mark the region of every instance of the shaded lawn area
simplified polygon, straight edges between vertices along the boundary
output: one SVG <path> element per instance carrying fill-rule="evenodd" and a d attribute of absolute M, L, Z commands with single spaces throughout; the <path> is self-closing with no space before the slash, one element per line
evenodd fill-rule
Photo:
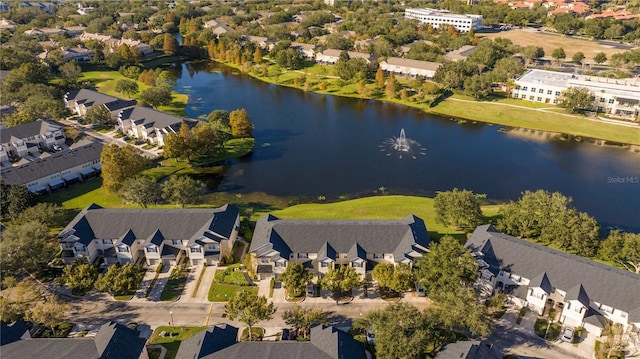
<path fill-rule="evenodd" d="M 182 327 L 160 326 L 154 330 L 154 331 L 148 342 L 149 345 L 158 344 L 162 345 L 167 349 L 167 353 L 164 359 L 173 359 L 176 355 L 181 342 L 191 337 L 197 333 L 206 329 L 206 326 L 186 327 Z M 162 332 L 171 334 L 173 335 L 162 336 L 160 335 Z"/>
<path fill-rule="evenodd" d="M 182 270 L 181 267 L 178 267 L 173 269 L 168 280 L 161 293 L 160 297 L 161 301 L 174 301 L 178 299 L 181 295 L 184 290 L 189 271 L 187 270 Z"/>
<path fill-rule="evenodd" d="M 218 283 L 213 281 L 210 288 L 208 295 L 208 300 L 211 302 L 225 302 L 234 297 L 236 293 L 242 290 L 248 290 L 253 294 L 257 295 L 258 291 L 258 286 L 239 286 L 235 285 Z"/>
<path fill-rule="evenodd" d="M 548 320 L 543 318 L 538 318 L 535 323 L 534 328 L 534 332 L 540 337 L 550 341 L 553 341 L 557 339 L 559 335 L 561 330 L 561 326 L 553 322 L 550 326 Z M 549 332 L 546 331 L 549 326 Z M 545 336 L 546 333 L 546 338 Z"/>
<path fill-rule="evenodd" d="M 114 194 L 108 192 L 102 188 L 102 178 L 100 177 L 94 179 L 74 184 L 68 188 L 59 190 L 54 193 L 49 195 L 44 198 L 45 202 L 56 203 L 66 208 L 79 209 L 86 208 L 89 204 L 94 203 L 104 207 L 127 207 L 122 203 L 121 199 Z"/>

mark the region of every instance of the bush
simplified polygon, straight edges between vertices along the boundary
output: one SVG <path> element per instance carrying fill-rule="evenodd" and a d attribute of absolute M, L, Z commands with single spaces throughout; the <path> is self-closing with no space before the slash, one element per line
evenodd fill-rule
<path fill-rule="evenodd" d="M 228 267 L 223 271 L 217 271 L 214 277 L 216 281 L 220 283 L 236 285 L 241 286 L 249 286 L 250 284 L 246 277 L 244 272 L 240 268 L 240 264 L 235 264 Z"/>
<path fill-rule="evenodd" d="M 162 271 L 163 267 L 164 266 L 162 262 L 156 267 L 156 268 L 155 272 L 158 273 L 160 273 Z"/>
<path fill-rule="evenodd" d="M 270 281 L 270 286 L 269 297 L 273 297 L 273 294 L 275 286 L 275 279 L 273 276 Z"/>

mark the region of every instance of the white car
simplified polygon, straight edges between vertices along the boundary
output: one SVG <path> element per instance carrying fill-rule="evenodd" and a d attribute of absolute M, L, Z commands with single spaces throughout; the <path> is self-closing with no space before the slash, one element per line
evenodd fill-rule
<path fill-rule="evenodd" d="M 575 332 L 575 328 L 567 326 L 568 327 L 565 327 L 562 333 L 561 339 L 562 341 L 571 342 L 573 341 L 573 337 Z"/>

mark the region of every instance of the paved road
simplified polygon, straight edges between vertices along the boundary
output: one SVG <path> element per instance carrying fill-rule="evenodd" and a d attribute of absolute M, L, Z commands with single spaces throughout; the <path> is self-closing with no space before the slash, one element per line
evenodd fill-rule
<path fill-rule="evenodd" d="M 492 344 L 501 350 L 505 353 L 509 353 L 517 355 L 521 358 L 538 358 L 553 359 L 576 358 L 584 358 L 581 356 L 564 351 L 557 347 L 548 345 L 543 339 L 508 325 L 499 322 L 494 329 L 493 333 L 487 340 L 487 344 Z"/>

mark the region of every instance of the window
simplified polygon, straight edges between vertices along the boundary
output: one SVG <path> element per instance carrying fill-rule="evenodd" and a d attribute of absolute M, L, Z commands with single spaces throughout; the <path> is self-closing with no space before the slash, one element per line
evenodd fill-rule
<path fill-rule="evenodd" d="M 609 99 L 608 102 L 609 104 L 613 104 L 614 103 L 614 99 L 612 98 L 613 99 Z"/>
<path fill-rule="evenodd" d="M 359 268 L 361 268 L 363 266 L 362 263 L 356 262 L 352 262 L 352 267 Z"/>
<path fill-rule="evenodd" d="M 117 249 L 118 252 L 124 253 L 129 252 L 129 248 L 125 246 L 118 246 Z"/>
<path fill-rule="evenodd" d="M 605 102 L 606 99 L 603 97 L 601 97 L 600 100 L 600 102 Z"/>
<path fill-rule="evenodd" d="M 172 240 L 172 244 L 175 245 L 181 245 L 181 240 Z"/>
<path fill-rule="evenodd" d="M 275 267 L 285 267 L 285 262 L 280 261 L 276 261 L 278 262 L 275 262 Z"/>
<path fill-rule="evenodd" d="M 269 258 L 261 258 L 261 263 L 264 264 L 268 264 L 269 262 Z"/>
<path fill-rule="evenodd" d="M 308 258 L 308 253 L 298 253 L 298 258 Z"/>
<path fill-rule="evenodd" d="M 200 248 L 196 247 L 191 247 L 190 250 L 191 253 L 199 253 L 201 252 Z"/>
<path fill-rule="evenodd" d="M 112 241 L 111 240 L 103 239 L 102 242 L 102 244 L 110 244 L 108 245 L 112 244 Z"/>
<path fill-rule="evenodd" d="M 515 88 L 515 90 L 520 90 L 520 85 L 516 85 Z"/>
<path fill-rule="evenodd" d="M 523 91 L 527 91 L 528 87 L 526 86 L 525 85 L 522 89 Z"/>
<path fill-rule="evenodd" d="M 550 95 L 552 95 L 553 91 L 551 90 L 547 90 L 547 94 Z"/>
<path fill-rule="evenodd" d="M 384 255 L 382 254 L 374 254 L 373 257 L 375 259 L 383 259 L 384 257 Z"/>
<path fill-rule="evenodd" d="M 553 102 L 555 104 L 557 104 L 558 100 L 559 99 L 554 99 Z"/>
<path fill-rule="evenodd" d="M 538 92 L 542 94 L 543 92 L 544 94 L 544 89 L 539 89 L 539 91 Z"/>
<path fill-rule="evenodd" d="M 536 92 L 536 88 L 531 88 L 531 92 L 535 93 Z"/>
<path fill-rule="evenodd" d="M 601 305 L 600 308 L 603 312 L 607 313 L 612 314 L 614 310 L 612 309 L 614 308 L 605 305 Z"/>
<path fill-rule="evenodd" d="M 328 267 L 328 263 L 324 262 L 321 262 L 321 266 L 322 268 L 326 268 Z"/>
<path fill-rule="evenodd" d="M 526 99 L 526 94 L 522 94 L 521 97 L 522 99 Z"/>
<path fill-rule="evenodd" d="M 556 91 L 555 94 L 557 96 L 561 95 L 560 94 L 560 91 Z"/>
<path fill-rule="evenodd" d="M 540 102 L 542 101 L 542 97 L 537 97 L 537 101 Z"/>
<path fill-rule="evenodd" d="M 148 246 L 150 247 L 146 247 L 147 252 L 152 253 L 157 253 L 158 251 L 158 249 L 154 246 Z"/>
<path fill-rule="evenodd" d="M 529 96 L 529 100 L 534 101 L 534 98 L 536 97 L 532 96 Z"/>

